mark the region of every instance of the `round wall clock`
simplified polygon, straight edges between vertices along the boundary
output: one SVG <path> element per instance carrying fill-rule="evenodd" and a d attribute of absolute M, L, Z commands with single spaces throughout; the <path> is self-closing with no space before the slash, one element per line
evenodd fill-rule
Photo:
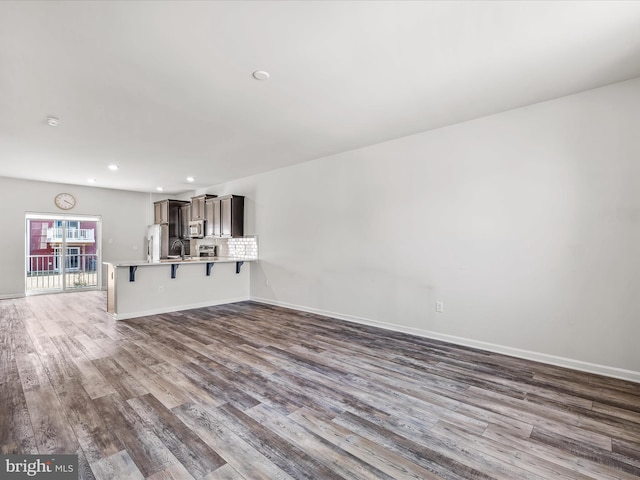
<path fill-rule="evenodd" d="M 72 209 L 76 205 L 76 201 L 75 197 L 71 194 L 67 193 L 60 193 L 55 197 L 54 201 L 57 207 L 61 209 L 66 210 Z"/>

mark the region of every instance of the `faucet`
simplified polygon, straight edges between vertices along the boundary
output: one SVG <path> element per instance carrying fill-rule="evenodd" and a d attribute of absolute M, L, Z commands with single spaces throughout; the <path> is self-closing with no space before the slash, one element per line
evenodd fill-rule
<path fill-rule="evenodd" d="M 181 239 L 177 238 L 178 239 L 175 239 L 171 246 L 171 250 L 172 249 L 177 245 L 175 244 L 179 243 L 181 248 L 180 251 L 180 256 L 183 261 L 185 258 L 185 247 L 184 243 Z"/>

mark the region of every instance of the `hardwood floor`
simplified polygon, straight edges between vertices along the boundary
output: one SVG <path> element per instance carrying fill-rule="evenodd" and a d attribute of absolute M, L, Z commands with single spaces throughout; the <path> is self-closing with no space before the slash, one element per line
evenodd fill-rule
<path fill-rule="evenodd" d="M 422 479 L 640 479 L 640 385 L 265 305 L 248 302 L 115 322 L 106 313 L 104 292 L 86 292 L 0 301 L 0 454 L 78 453 L 82 478 L 113 479 Z"/>

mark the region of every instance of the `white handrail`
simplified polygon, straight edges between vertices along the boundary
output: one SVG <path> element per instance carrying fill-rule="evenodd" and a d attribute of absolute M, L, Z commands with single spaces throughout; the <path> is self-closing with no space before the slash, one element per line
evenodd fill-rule
<path fill-rule="evenodd" d="M 65 261 L 65 283 L 68 288 L 79 288 L 94 287 L 98 285 L 98 281 L 97 274 L 98 270 L 97 259 L 97 254 L 94 253 L 90 254 L 67 254 L 64 261 L 61 255 L 52 254 L 40 255 L 27 255 L 27 282 L 26 287 L 27 291 L 56 289 L 62 288 L 62 277 L 61 273 L 62 262 Z"/>
<path fill-rule="evenodd" d="M 69 242 L 77 241 L 86 242 L 95 242 L 95 229 L 82 229 L 66 228 L 66 241 Z M 59 227 L 49 227 L 47 230 L 47 242 L 62 242 L 63 233 L 63 229 Z"/>

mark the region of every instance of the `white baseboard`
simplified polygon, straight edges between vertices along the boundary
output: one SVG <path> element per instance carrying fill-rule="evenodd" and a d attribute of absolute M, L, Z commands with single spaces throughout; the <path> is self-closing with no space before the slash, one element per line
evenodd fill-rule
<path fill-rule="evenodd" d="M 602 365 L 526 350 L 435 332 L 376 321 L 366 318 L 317 309 L 259 297 L 251 297 L 250 301 L 278 306 L 352 322 L 394 331 L 442 341 L 463 346 L 470 347 L 543 363 L 601 375 L 633 382 L 640 383 L 640 372 Z"/>
<path fill-rule="evenodd" d="M 193 309 L 240 302 L 249 300 L 248 295 L 243 297 L 233 298 L 210 301 L 191 304 L 166 307 L 142 311 L 113 314 L 109 315 L 116 320 L 122 320 L 160 314 Z"/>
<path fill-rule="evenodd" d="M 17 293 L 15 294 L 10 294 L 0 295 L 0 300 L 9 299 L 13 299 L 26 297 L 24 293 L 21 294 Z"/>

